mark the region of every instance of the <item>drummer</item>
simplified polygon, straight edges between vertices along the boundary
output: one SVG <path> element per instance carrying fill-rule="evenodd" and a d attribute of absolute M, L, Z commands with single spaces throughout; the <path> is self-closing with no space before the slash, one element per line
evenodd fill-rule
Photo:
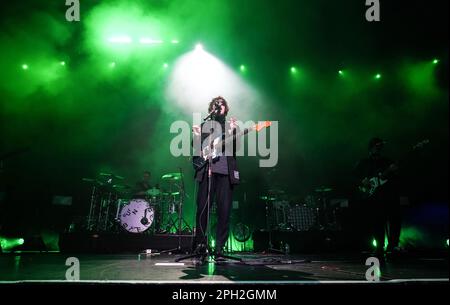
<path fill-rule="evenodd" d="M 134 194 L 134 198 L 145 199 L 146 199 L 147 195 L 147 191 L 151 188 L 151 172 L 149 171 L 144 171 L 141 180 L 136 183 L 135 188 Z"/>

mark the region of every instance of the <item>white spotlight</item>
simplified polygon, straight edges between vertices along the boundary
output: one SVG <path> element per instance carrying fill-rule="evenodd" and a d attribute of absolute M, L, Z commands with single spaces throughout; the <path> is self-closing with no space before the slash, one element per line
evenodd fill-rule
<path fill-rule="evenodd" d="M 202 51 L 203 51 L 203 45 L 199 43 L 195 46 L 195 51 L 199 52 Z"/>

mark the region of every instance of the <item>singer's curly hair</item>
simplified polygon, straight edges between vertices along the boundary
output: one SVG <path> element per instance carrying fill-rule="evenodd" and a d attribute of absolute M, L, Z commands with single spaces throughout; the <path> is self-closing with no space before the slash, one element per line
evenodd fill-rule
<path fill-rule="evenodd" d="M 215 103 L 222 103 L 225 107 L 225 114 L 226 116 L 229 111 L 229 107 L 227 102 L 223 97 L 220 96 L 213 98 L 211 102 L 209 104 L 208 108 L 208 112 L 211 112 Z"/>

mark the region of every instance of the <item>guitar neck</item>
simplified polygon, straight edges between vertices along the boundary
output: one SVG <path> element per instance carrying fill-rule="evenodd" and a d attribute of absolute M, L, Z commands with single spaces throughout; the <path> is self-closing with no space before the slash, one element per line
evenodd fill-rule
<path fill-rule="evenodd" d="M 230 142 L 235 140 L 237 138 L 241 136 L 243 136 L 250 132 L 253 129 L 247 129 L 247 128 L 242 131 L 236 134 L 231 137 L 229 137 L 224 140 L 219 141 L 215 146 L 219 146 L 223 144 L 226 144 Z"/>

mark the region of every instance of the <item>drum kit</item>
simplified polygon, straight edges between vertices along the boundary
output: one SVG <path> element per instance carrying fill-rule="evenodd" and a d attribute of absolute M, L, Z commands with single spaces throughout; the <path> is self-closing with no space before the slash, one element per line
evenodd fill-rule
<path fill-rule="evenodd" d="M 183 218 L 184 185 L 182 172 L 165 174 L 161 178 L 161 188 L 158 184 L 146 190 L 138 196 L 131 186 L 123 183 L 124 177 L 109 173 L 99 173 L 98 178 L 83 178 L 82 180 L 91 185 L 91 191 L 89 213 L 84 227 L 87 231 L 96 232 L 127 232 L 137 234 L 141 233 L 166 234 L 182 234 L 193 231 Z"/>
<path fill-rule="evenodd" d="M 316 187 L 313 193 L 307 196 L 304 201 L 290 200 L 284 191 L 279 189 L 274 189 L 270 190 L 260 198 L 265 203 L 266 215 L 266 229 L 269 231 L 300 231 L 323 230 L 334 229 L 338 227 L 337 222 L 338 222 L 336 210 L 336 205 L 330 204 L 330 195 L 333 190 L 331 187 Z"/>

